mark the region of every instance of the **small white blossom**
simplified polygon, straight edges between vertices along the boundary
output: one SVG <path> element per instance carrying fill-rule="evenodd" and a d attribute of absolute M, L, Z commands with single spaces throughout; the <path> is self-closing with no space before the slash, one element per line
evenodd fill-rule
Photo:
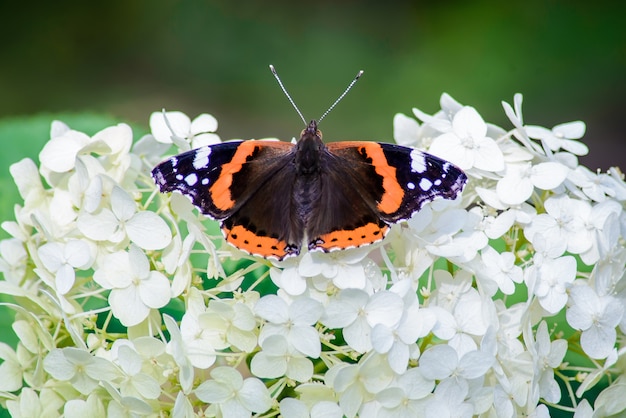
<path fill-rule="evenodd" d="M 217 367 L 210 372 L 212 379 L 202 383 L 196 388 L 195 393 L 198 398 L 204 402 L 215 404 L 223 417 L 250 417 L 253 412 L 259 413 L 264 412 L 270 408 L 271 404 L 271 399 L 268 391 L 264 384 L 258 379 L 252 377 L 244 379 L 237 370 L 229 367 Z"/>
<path fill-rule="evenodd" d="M 164 248 L 170 243 L 171 233 L 165 221 L 153 212 L 145 211 L 137 212 L 136 204 L 124 190 L 116 186 L 113 190 L 111 196 L 111 209 L 103 208 L 95 214 L 83 213 L 78 218 L 77 226 L 83 234 L 89 238 L 99 241 L 109 241 L 118 244 L 127 238 L 140 247 L 147 250 L 160 249 Z"/>
<path fill-rule="evenodd" d="M 454 163 L 464 170 L 475 168 L 479 170 L 497 172 L 504 169 L 504 161 L 502 153 L 493 139 L 487 136 L 487 126 L 482 118 L 474 108 L 467 106 L 458 111 L 453 117 L 450 131 L 434 139 L 429 152 Z"/>
<path fill-rule="evenodd" d="M 387 291 L 381 291 L 374 294 L 370 297 L 366 292 L 356 289 L 347 289 L 342 291 L 334 298 L 330 300 L 321 322 L 329 328 L 342 328 L 344 337 L 349 346 L 358 352 L 365 352 L 372 348 L 370 337 L 372 328 L 378 324 L 395 327 L 402 317 L 403 301 L 399 294 Z"/>
<path fill-rule="evenodd" d="M 177 111 L 171 112 L 155 112 L 150 115 L 150 127 L 154 138 L 157 142 L 170 144 L 173 143 L 184 151 L 194 148 L 219 143 L 220 139 L 218 135 L 213 132 L 217 132 L 218 122 L 212 115 L 206 114 L 201 114 L 191 121 L 187 115 Z"/>
<path fill-rule="evenodd" d="M 313 299 L 302 297 L 295 299 L 289 306 L 280 296 L 268 295 L 259 299 L 254 308 L 256 314 L 268 322 L 264 325 L 259 336 L 259 343 L 262 344 L 265 338 L 274 335 L 283 335 L 289 344 L 304 355 L 315 358 L 319 357 L 321 349 L 318 333 L 313 326 L 319 319 L 323 313 L 322 305 Z"/>
<path fill-rule="evenodd" d="M 624 314 L 624 306 L 619 300 L 611 296 L 598 296 L 591 287 L 584 285 L 573 286 L 570 292 L 571 304 L 566 313 L 568 323 L 574 328 L 582 331 L 580 341 L 583 349 L 591 358 L 605 358 L 612 352 L 616 339 L 616 328 Z"/>
<path fill-rule="evenodd" d="M 170 287 L 167 278 L 161 272 L 150 270 L 149 261 L 146 256 L 138 247 L 131 245 L 129 252 L 122 251 L 110 254 L 104 257 L 102 264 L 94 273 L 94 280 L 105 289 L 110 289 L 109 302 L 114 315 L 126 326 L 136 325 L 146 319 L 151 309 L 162 308 L 170 301 Z"/>

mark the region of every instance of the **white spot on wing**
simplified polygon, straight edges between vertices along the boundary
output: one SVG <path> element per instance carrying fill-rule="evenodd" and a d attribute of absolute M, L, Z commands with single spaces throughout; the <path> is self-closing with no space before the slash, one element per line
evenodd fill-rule
<path fill-rule="evenodd" d="M 191 173 L 185 177 L 185 181 L 188 185 L 189 186 L 193 186 L 197 183 L 198 179 L 197 175 L 195 173 Z"/>
<path fill-rule="evenodd" d="M 411 159 L 411 167 L 412 171 L 417 173 L 421 173 L 425 172 L 427 168 L 424 154 L 418 150 L 413 150 L 410 155 Z"/>
<path fill-rule="evenodd" d="M 422 190 L 426 192 L 427 191 L 432 187 L 433 183 L 429 180 L 425 178 L 422 178 L 420 181 L 419 185 L 421 189 Z"/>
<path fill-rule="evenodd" d="M 194 158 L 193 163 L 193 167 L 198 170 L 207 167 L 209 163 L 209 156 L 211 152 L 211 148 L 209 146 L 205 146 L 197 149 Z"/>
<path fill-rule="evenodd" d="M 183 180 L 183 175 L 181 174 L 177 174 L 176 177 L 177 180 L 179 181 Z"/>
<path fill-rule="evenodd" d="M 407 182 L 407 188 L 411 190 L 414 190 L 416 186 L 415 185 L 413 182 L 409 182 L 408 184 Z"/>
<path fill-rule="evenodd" d="M 205 185 L 209 184 L 209 180 L 208 178 L 204 178 L 201 180 L 201 184 L 204 185 Z"/>

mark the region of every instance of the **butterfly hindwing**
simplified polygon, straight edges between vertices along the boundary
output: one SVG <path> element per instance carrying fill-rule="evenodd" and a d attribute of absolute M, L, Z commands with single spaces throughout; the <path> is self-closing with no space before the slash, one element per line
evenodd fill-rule
<path fill-rule="evenodd" d="M 320 174 L 319 197 L 311 209 L 307 224 L 307 235 L 309 242 L 309 249 L 328 251 L 357 247 L 381 241 L 389 230 L 387 224 L 379 218 L 374 198 L 380 191 L 381 184 L 373 166 L 369 164 L 362 164 L 351 159 L 349 154 L 345 156 L 325 150 L 322 159 L 322 169 Z"/>

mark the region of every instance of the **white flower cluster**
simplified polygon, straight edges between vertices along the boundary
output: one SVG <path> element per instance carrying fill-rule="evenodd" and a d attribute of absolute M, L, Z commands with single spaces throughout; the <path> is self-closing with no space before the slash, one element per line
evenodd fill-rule
<path fill-rule="evenodd" d="M 626 382 L 622 377 L 625 355 L 626 307 L 626 184 L 618 169 L 595 173 L 578 164 L 577 156 L 585 154 L 583 122 L 572 122 L 549 129 L 523 124 L 520 95 L 503 107 L 513 126 L 510 131 L 485 123 L 475 109 L 442 95 L 441 111 L 432 116 L 415 109 L 417 120 L 397 114 L 393 123 L 397 143 L 421 148 L 461 166 L 470 178 L 460 200 L 434 200 L 407 222 L 396 226 L 381 245 L 326 254 L 315 252 L 274 264 L 247 256 L 223 243 L 215 222 L 204 220 L 183 196 L 159 194 L 148 172 L 171 152 L 219 141 L 216 119 L 206 114 L 192 121 L 180 112 L 156 113 L 150 118 L 152 133 L 133 144 L 131 128 L 121 123 L 90 137 L 55 121 L 50 139 L 40 154 L 40 167 L 27 158 L 10 167 L 24 204 L 15 207 L 15 220 L 1 223 L 10 238 L 0 241 L 0 291 L 15 312 L 13 328 L 19 340 L 15 348 L 0 342 L 0 402 L 14 417 L 197 416 L 236 417 L 256 416 L 313 417 L 549 417 L 551 408 L 572 412 L 576 418 L 607 416 L 626 412 Z M 591 400 L 587 391 L 599 382 L 603 390 Z"/>

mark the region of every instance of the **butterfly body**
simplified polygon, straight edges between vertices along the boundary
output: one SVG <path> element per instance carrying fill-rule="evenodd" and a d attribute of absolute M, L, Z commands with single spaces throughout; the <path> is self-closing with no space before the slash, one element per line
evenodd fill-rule
<path fill-rule="evenodd" d="M 467 179 L 464 173 L 451 163 L 414 149 L 391 144 L 357 141 L 324 144 L 316 121 L 310 121 L 296 144 L 277 141 L 236 141 L 207 146 L 181 154 L 159 164 L 151 173 L 162 192 L 177 191 L 189 197 L 202 213 L 220 221 L 223 234 L 230 244 L 251 254 L 280 260 L 300 254 L 303 244 L 311 251 L 332 251 L 368 245 L 382 240 L 392 224 L 409 218 L 427 202 L 439 197 L 453 200 L 462 189 Z"/>

